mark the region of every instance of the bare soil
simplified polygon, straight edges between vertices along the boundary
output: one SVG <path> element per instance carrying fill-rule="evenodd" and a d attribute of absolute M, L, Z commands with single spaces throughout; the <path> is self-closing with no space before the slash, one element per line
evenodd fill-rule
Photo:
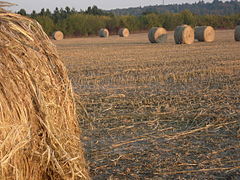
<path fill-rule="evenodd" d="M 216 41 L 211 43 L 197 42 L 191 45 L 175 45 L 173 38 L 173 32 L 169 32 L 167 44 L 149 44 L 146 33 L 130 35 L 127 39 L 116 36 L 105 38 L 93 37 L 89 38 L 67 39 L 60 41 L 54 41 L 59 51 L 61 57 L 68 69 L 78 101 L 77 105 L 80 123 L 82 130 L 82 140 L 85 146 L 87 159 L 89 163 L 92 179 L 240 179 L 240 133 L 239 129 L 240 121 L 240 42 L 235 42 L 233 36 L 233 30 L 222 30 L 216 32 Z"/>

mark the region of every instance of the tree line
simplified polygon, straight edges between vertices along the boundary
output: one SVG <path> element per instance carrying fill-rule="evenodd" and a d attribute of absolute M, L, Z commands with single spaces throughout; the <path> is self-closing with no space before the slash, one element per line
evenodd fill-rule
<path fill-rule="evenodd" d="M 138 16 L 130 15 L 116 15 L 99 9 L 95 6 L 89 7 L 86 11 L 71 9 L 67 6 L 65 9 L 61 8 L 62 9 L 57 8 L 52 12 L 48 9 L 43 9 L 38 13 L 33 10 L 31 14 L 27 14 L 25 10 L 21 9 L 18 13 L 32 18 L 37 20 L 42 26 L 45 32 L 50 36 L 54 31 L 59 30 L 63 32 L 67 36 L 86 36 L 97 35 L 99 28 L 107 28 L 110 32 L 110 34 L 116 34 L 121 27 L 126 27 L 132 32 L 146 31 L 153 27 L 160 26 L 165 28 L 168 30 L 174 30 L 176 26 L 180 25 L 185 24 L 191 25 L 192 27 L 197 26 L 208 25 L 213 27 L 217 29 L 222 28 L 234 28 L 240 21 L 240 14 L 226 15 L 197 15 L 193 13 L 189 10 L 184 10 L 179 13 L 155 13 L 149 12 Z"/>
<path fill-rule="evenodd" d="M 237 0 L 233 0 L 222 2 L 224 1 L 218 0 L 214 0 L 211 2 L 204 2 L 204 0 L 199 0 L 198 2 L 190 4 L 188 3 L 179 4 L 159 5 L 151 6 L 139 7 L 120 9 L 115 9 L 108 11 L 117 15 L 140 15 L 144 13 L 154 12 L 157 13 L 164 13 L 168 12 L 173 13 L 179 13 L 186 9 L 187 9 L 196 14 L 201 15 L 209 14 L 224 15 L 228 15 L 235 14 L 240 12 L 240 2 Z"/>

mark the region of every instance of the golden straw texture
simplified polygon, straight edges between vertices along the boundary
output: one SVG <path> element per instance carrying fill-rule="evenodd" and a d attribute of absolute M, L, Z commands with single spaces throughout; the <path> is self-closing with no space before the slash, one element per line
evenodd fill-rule
<path fill-rule="evenodd" d="M 63 40 L 64 36 L 64 34 L 60 31 L 55 31 L 53 34 L 53 39 L 56 40 Z"/>
<path fill-rule="evenodd" d="M 0 12 L 6 12 L 5 8 L 4 10 L 3 7 L 7 7 L 17 5 L 17 4 L 7 2 L 3 1 L 0 1 Z"/>
<path fill-rule="evenodd" d="M 16 14 L 8 13 L 0 13 L 0 99 L 0 180 L 24 180 L 35 179 L 33 180 L 54 179 L 89 179 L 88 172 L 86 165 L 80 140 L 80 132 L 79 125 L 76 119 L 75 106 L 72 89 L 65 67 L 58 57 L 55 46 L 51 42 L 38 23 L 30 19 Z"/>
<path fill-rule="evenodd" d="M 151 43 L 165 43 L 167 39 L 167 32 L 164 28 L 160 27 L 154 27 L 150 29 L 148 34 L 148 38 Z"/>
<path fill-rule="evenodd" d="M 174 35 L 175 43 L 178 44 L 192 44 L 194 41 L 194 30 L 190 27 L 192 26 L 185 25 L 181 25 L 183 26 L 177 26 L 177 28 L 175 30 Z"/>
<path fill-rule="evenodd" d="M 99 30 L 99 36 L 102 37 L 109 37 L 109 33 L 108 29 L 104 28 L 103 28 Z"/>
<path fill-rule="evenodd" d="M 118 31 L 118 35 L 121 37 L 128 37 L 130 33 L 128 29 L 126 28 L 122 28 Z"/>
<path fill-rule="evenodd" d="M 196 29 L 195 30 L 194 35 L 196 40 L 197 39 L 199 41 L 209 42 L 213 42 L 215 38 L 215 30 L 210 26 L 198 26 L 194 28 Z"/>
<path fill-rule="evenodd" d="M 16 5 L 16 4 L 3 1 L 0 1 L 0 7 L 5 7 L 12 6 Z"/>

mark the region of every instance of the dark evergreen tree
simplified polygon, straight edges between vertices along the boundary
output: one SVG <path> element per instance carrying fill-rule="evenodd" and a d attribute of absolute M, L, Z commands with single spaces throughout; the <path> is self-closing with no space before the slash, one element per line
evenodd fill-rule
<path fill-rule="evenodd" d="M 25 16 L 27 15 L 26 10 L 24 9 L 20 9 L 17 13 L 22 15 Z"/>

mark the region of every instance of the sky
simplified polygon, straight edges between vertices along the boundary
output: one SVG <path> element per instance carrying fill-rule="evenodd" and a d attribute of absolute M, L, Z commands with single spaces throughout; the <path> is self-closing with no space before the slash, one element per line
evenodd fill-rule
<path fill-rule="evenodd" d="M 56 7 L 60 8 L 64 8 L 68 5 L 70 8 L 74 8 L 77 10 L 81 10 L 79 9 L 85 10 L 90 6 L 96 5 L 98 8 L 106 10 L 120 8 L 137 7 L 142 6 L 155 5 L 159 5 L 163 3 L 163 0 L 86 0 L 82 1 L 78 0 L 5 0 L 5 1 L 17 4 L 19 5 L 7 9 L 14 11 L 18 11 L 20 9 L 24 9 L 28 12 L 32 12 L 32 10 L 36 10 L 38 12 L 43 8 L 49 8 L 52 12 Z M 167 4 L 173 4 L 192 3 L 200 1 L 198 0 L 164 0 L 166 5 Z M 203 0 L 206 2 L 212 2 L 212 0 Z"/>

